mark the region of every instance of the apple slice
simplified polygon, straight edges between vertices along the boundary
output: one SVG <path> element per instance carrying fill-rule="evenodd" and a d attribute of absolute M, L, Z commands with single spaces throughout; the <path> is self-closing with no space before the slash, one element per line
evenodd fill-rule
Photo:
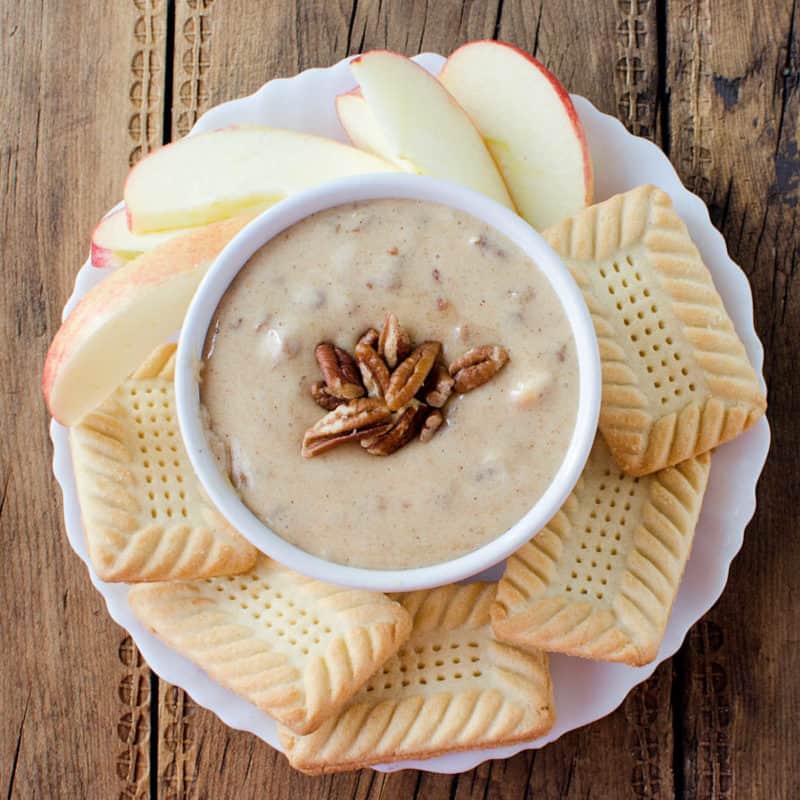
<path fill-rule="evenodd" d="M 172 239 L 126 264 L 88 292 L 75 307 L 63 323 L 50 346 L 45 363 L 42 387 L 49 410 L 56 420 L 65 425 L 73 425 L 105 399 L 147 356 L 155 347 L 178 329 L 199 283 L 213 260 L 233 236 L 252 218 L 251 214 L 216 223 Z"/>
<path fill-rule="evenodd" d="M 100 268 L 109 267 L 118 267 L 174 237 L 187 233 L 193 229 L 176 229 L 159 233 L 143 234 L 133 234 L 128 227 L 126 210 L 122 208 L 107 214 L 95 228 L 91 237 L 91 259 L 93 266 Z"/>
<path fill-rule="evenodd" d="M 568 93 L 555 77 L 539 62 L 516 47 L 499 42 L 479 41 L 462 46 L 449 57 L 438 78 L 472 118 L 499 168 L 519 213 L 535 228 L 540 230 L 592 203 L 593 188 L 592 165 L 584 131 Z"/>
<path fill-rule="evenodd" d="M 500 175 L 475 126 L 461 107 L 432 75 L 406 57 L 389 51 L 371 51 L 350 61 L 351 71 L 358 82 L 369 113 L 364 113 L 354 99 L 344 99 L 340 108 L 346 111 L 339 117 L 354 142 L 362 141 L 405 171 L 448 179 L 489 196 L 508 207 L 512 207 L 511 199 Z"/>
<path fill-rule="evenodd" d="M 398 171 L 393 165 L 373 155 L 333 140 L 293 131 L 255 126 L 236 126 L 186 138 L 157 150 L 143 159 L 131 170 L 125 183 L 124 196 L 131 232 L 139 233 L 200 225 L 256 209 L 262 209 L 294 193 L 333 179 L 359 174 Z"/>
<path fill-rule="evenodd" d="M 391 152 L 391 147 L 382 132 L 369 108 L 360 90 L 356 88 L 350 92 L 336 96 L 336 108 L 338 117 L 349 138 L 357 148 L 382 157 L 386 154 Z"/>

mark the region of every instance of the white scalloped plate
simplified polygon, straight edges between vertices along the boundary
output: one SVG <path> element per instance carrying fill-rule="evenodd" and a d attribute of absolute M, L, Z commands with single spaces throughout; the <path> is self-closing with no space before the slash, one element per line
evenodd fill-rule
<path fill-rule="evenodd" d="M 542 747 L 567 732 L 603 717 L 618 707 L 632 688 L 649 677 L 659 663 L 676 652 L 690 628 L 717 600 L 725 585 L 731 561 L 742 545 L 744 530 L 755 509 L 755 487 L 769 448 L 770 431 L 765 418 L 734 442 L 721 446 L 714 455 L 710 479 L 692 552 L 658 656 L 650 666 L 635 668 L 556 655 L 551 658 L 558 722 L 548 735 L 526 744 L 451 754 L 424 761 L 410 761 L 377 768 L 386 771 L 414 768 L 449 774 L 468 770 L 489 759 L 509 757 L 523 750 Z M 744 273 L 729 257 L 724 240 L 711 223 L 705 203 L 684 188 L 665 154 L 656 145 L 628 133 L 619 121 L 598 111 L 588 100 L 572 96 L 585 127 L 595 167 L 595 195 L 598 201 L 644 183 L 653 183 L 669 193 L 701 252 L 757 372 L 763 368 L 763 349 L 754 329 L 751 291 Z M 214 712 L 229 726 L 251 732 L 279 750 L 275 722 L 251 704 L 215 683 L 200 669 L 162 643 L 136 620 L 127 602 L 127 585 L 99 581 L 88 561 L 74 481 L 67 430 L 53 421 L 50 430 L 54 448 L 54 472 L 63 492 L 66 529 L 71 546 L 86 563 L 93 584 L 104 597 L 111 617 L 130 633 L 150 667 L 164 679 L 187 690 L 196 701 Z M 308 70 L 292 78 L 270 81 L 255 94 L 211 108 L 196 124 L 192 133 L 248 122 L 289 128 L 346 140 L 335 113 L 334 95 L 355 88 L 345 60 L 330 68 Z M 96 269 L 87 261 L 77 275 L 74 291 L 64 310 L 65 316 L 87 290 L 110 273 Z M 414 59 L 435 74 L 445 59 L 435 54 L 422 54 Z"/>

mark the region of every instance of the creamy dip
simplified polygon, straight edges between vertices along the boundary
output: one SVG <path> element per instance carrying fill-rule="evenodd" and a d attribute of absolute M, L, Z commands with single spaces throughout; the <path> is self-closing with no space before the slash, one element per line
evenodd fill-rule
<path fill-rule="evenodd" d="M 472 550 L 505 532 L 535 504 L 556 473 L 571 439 L 577 408 L 578 377 L 575 346 L 563 309 L 547 279 L 521 250 L 497 231 L 465 213 L 432 203 L 407 200 L 380 200 L 340 206 L 308 217 L 265 245 L 245 265 L 220 301 L 206 341 L 201 396 L 210 442 L 245 504 L 277 534 L 312 554 L 339 563 L 371 568 L 406 568 L 446 561 Z M 441 340 L 445 364 L 472 347 L 489 344 L 505 346 L 511 360 L 489 383 L 467 394 L 452 396 L 445 409 L 446 423 L 427 444 L 415 440 L 389 457 L 370 456 L 356 443 L 348 443 L 310 460 L 300 457 L 303 433 L 325 413 L 311 398 L 309 386 L 321 377 L 314 353 L 317 344 L 328 340 L 352 353 L 358 337 L 369 327 L 379 328 L 390 310 L 416 341 Z"/>

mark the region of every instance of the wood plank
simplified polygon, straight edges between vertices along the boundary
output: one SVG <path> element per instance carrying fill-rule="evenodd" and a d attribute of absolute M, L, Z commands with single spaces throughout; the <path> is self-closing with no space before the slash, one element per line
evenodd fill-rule
<path fill-rule="evenodd" d="M 718 605 L 695 627 L 678 663 L 686 678 L 679 729 L 684 745 L 678 759 L 685 772 L 685 797 L 800 797 L 800 777 L 795 758 L 800 691 L 796 677 L 800 669 L 794 626 L 800 612 L 800 542 L 794 533 L 797 517 L 792 482 L 800 470 L 800 380 L 796 368 L 796 333 L 800 326 L 800 284 L 798 280 L 800 173 L 798 150 L 800 103 L 800 30 L 796 2 L 740 3 L 732 15 L 730 5 L 719 0 L 669 3 L 668 70 L 670 97 L 668 120 L 672 159 L 684 181 L 709 204 L 713 221 L 725 235 L 731 255 L 747 273 L 753 288 L 756 326 L 766 347 L 766 380 L 771 389 L 769 415 L 773 438 L 772 452 L 758 489 L 758 511 L 746 534 L 743 550 L 733 565 L 728 586 Z"/>
<path fill-rule="evenodd" d="M 467 41 L 494 37 L 503 5 L 499 0 L 466 0 L 445 0 L 433 4 L 425 0 L 409 0 L 405 2 L 385 3 L 380 0 L 354 3 L 348 54 L 384 48 L 411 55 L 427 51 L 447 54 Z M 531 8 L 539 3 L 528 3 Z"/>
<path fill-rule="evenodd" d="M 658 140 L 658 24 L 656 4 L 645 0 L 620 0 L 614 4 L 586 4 L 579 0 L 543 5 L 536 14 L 526 12 L 529 6 L 524 0 L 505 1 L 499 27 L 499 36 L 535 54 L 573 92 L 587 97 L 602 111 L 618 117 L 632 133 Z M 517 756 L 527 768 L 527 789 L 534 798 L 584 797 L 673 797 L 671 692 L 672 670 L 670 662 L 661 666 L 650 680 L 634 690 L 617 712 L 587 728 L 572 732 L 543 750 Z"/>
<path fill-rule="evenodd" d="M 314 3 L 176 0 L 172 133 L 183 134 L 203 107 L 253 90 L 266 80 L 372 47 L 444 50 L 494 33 L 538 54 L 568 85 L 643 135 L 663 137 L 684 180 L 709 202 L 714 220 L 753 282 L 757 323 L 767 346 L 767 374 L 773 388 L 770 413 L 776 445 L 759 491 L 759 510 L 720 604 L 694 630 L 674 669 L 687 683 L 677 690 L 677 796 L 797 796 L 800 788 L 793 757 L 800 700 L 791 621 L 797 617 L 799 545 L 788 526 L 797 516 L 789 500 L 788 483 L 798 472 L 798 399 L 793 332 L 798 329 L 798 32 L 795 2 L 735 5 L 718 0 L 670 2 L 666 53 L 669 106 L 659 108 L 656 22 L 666 3 L 626 0 L 598 8 L 581 3 L 493 2 Z M 0 108 L 11 124 L 2 148 L 4 238 L 0 243 L 6 288 L 2 301 L 0 484 L 0 545 L 7 567 L 0 585 L 4 638 L 0 700 L 8 722 L 0 736 L 2 775 L 8 796 L 144 797 L 148 794 L 150 676 L 128 638 L 111 621 L 64 537 L 38 389 L 38 371 L 96 218 L 119 197 L 126 167 L 162 139 L 162 93 L 167 0 L 132 0 L 124 4 L 82 3 L 80 16 L 59 6 L 1 5 Z M 369 772 L 323 779 L 305 778 L 252 736 L 231 731 L 173 687 L 160 686 L 159 797 L 226 796 L 232 786 L 255 786 L 262 797 L 451 797 L 672 796 L 671 669 L 668 663 L 609 719 L 567 736 L 551 747 L 453 777 L 407 772 L 384 776 Z M 97 50 L 98 31 L 107 45 Z"/>
<path fill-rule="evenodd" d="M 288 76 L 308 67 L 331 64 L 351 52 L 386 47 L 408 53 L 429 50 L 447 53 L 465 41 L 498 35 L 537 55 L 566 82 L 570 89 L 588 96 L 606 112 L 619 113 L 634 132 L 652 137 L 656 131 L 657 43 L 655 6 L 642 1 L 588 11 L 585 4 L 574 0 L 565 7 L 511 0 L 503 4 L 449 0 L 431 5 L 422 0 L 388 4 L 372 0 L 340 5 L 303 2 L 265 7 L 250 0 L 230 0 L 226 2 L 179 0 L 176 5 L 174 72 L 173 136 L 185 135 L 198 114 L 211 105 L 252 92 L 270 78 Z M 159 797 L 222 796 L 232 786 L 255 785 L 263 796 L 274 798 L 332 797 L 389 798 L 408 796 L 423 798 L 521 797 L 526 791 L 537 797 L 564 797 L 567 790 L 599 797 L 643 796 L 672 797 L 671 665 L 666 665 L 630 696 L 620 711 L 588 730 L 575 732 L 542 752 L 521 754 L 510 761 L 491 762 L 458 777 L 406 771 L 385 776 L 371 772 L 312 779 L 291 770 L 284 758 L 247 734 L 226 729 L 210 712 L 196 706 L 183 691 L 161 683 L 159 711 Z M 577 29 L 564 26 L 564 19 L 579 20 Z M 614 42 L 612 59 L 606 44 Z"/>
<path fill-rule="evenodd" d="M 84 2 L 78 15 L 71 4 L 1 3 L 0 112 L 7 123 L 2 146 L 2 235 L 0 243 L 4 288 L 0 302 L 0 371 L 4 377 L 0 389 L 0 552 L 4 566 L 0 590 L 3 642 L 0 652 L 0 701 L 4 723 L 0 732 L 0 779 L 8 797 L 144 797 L 148 791 L 149 677 L 127 635 L 108 618 L 101 596 L 92 588 L 83 565 L 70 549 L 64 532 L 58 490 L 51 473 L 47 421 L 39 388 L 43 359 L 77 271 L 88 254 L 88 237 L 95 220 L 120 197 L 122 181 L 131 160 L 160 139 L 160 78 L 163 67 L 163 2 L 119 2 L 110 15 L 106 2 Z"/>

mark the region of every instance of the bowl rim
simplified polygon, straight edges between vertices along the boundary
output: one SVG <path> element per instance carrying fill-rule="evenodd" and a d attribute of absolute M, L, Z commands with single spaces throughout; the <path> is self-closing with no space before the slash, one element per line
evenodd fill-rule
<path fill-rule="evenodd" d="M 469 578 L 501 562 L 543 528 L 559 509 L 579 479 L 596 435 L 601 395 L 601 371 L 598 345 L 590 313 L 568 268 L 540 234 L 512 210 L 483 195 L 446 180 L 401 173 L 380 173 L 341 178 L 296 194 L 272 206 L 246 225 L 219 253 L 196 290 L 181 328 L 176 356 L 175 377 L 176 410 L 180 431 L 191 465 L 208 497 L 228 523 L 262 552 L 286 566 L 309 577 L 354 588 L 390 592 L 401 592 L 429 588 Z M 531 508 L 514 525 L 476 549 L 452 559 L 418 567 L 394 569 L 376 569 L 346 565 L 324 559 L 299 548 L 269 528 L 244 503 L 218 466 L 205 437 L 199 399 L 200 368 L 205 340 L 213 315 L 228 286 L 255 252 L 280 233 L 310 215 L 342 204 L 379 199 L 410 199 L 438 203 L 470 214 L 504 234 L 532 259 L 547 278 L 562 305 L 575 341 L 578 364 L 578 405 L 572 437 L 550 485 Z"/>

